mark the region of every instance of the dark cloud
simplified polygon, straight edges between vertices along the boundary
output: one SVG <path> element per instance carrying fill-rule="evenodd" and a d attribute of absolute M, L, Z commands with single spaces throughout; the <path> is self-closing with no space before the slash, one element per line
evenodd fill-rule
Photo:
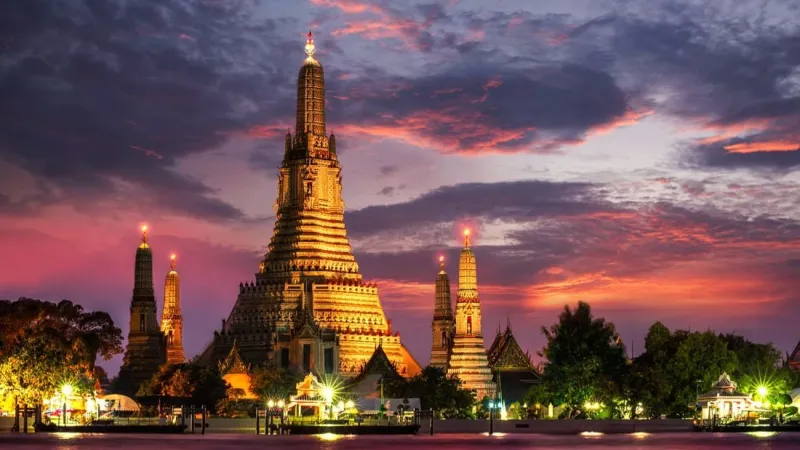
<path fill-rule="evenodd" d="M 35 1 L 5 2 L 0 7 L 0 27 L 5 48 L 0 58 L 0 114 L 5 118 L 0 128 L 0 155 L 40 178 L 52 190 L 61 193 L 53 201 L 77 203 L 86 200 L 86 196 L 123 197 L 126 207 L 157 207 L 209 220 L 242 219 L 242 211 L 216 198 L 214 190 L 173 170 L 178 159 L 217 147 L 232 135 L 266 118 L 273 109 L 291 111 L 291 89 L 265 88 L 270 85 L 287 86 L 291 75 L 280 62 L 288 43 L 277 38 L 282 21 L 269 21 L 256 24 L 249 20 L 250 2 L 156 1 L 131 2 Z M 136 199 L 148 199 L 141 206 Z"/>
<path fill-rule="evenodd" d="M 624 17 L 610 25 L 615 33 L 611 49 L 618 54 L 620 68 L 637 74 L 630 87 L 644 96 L 660 95 L 653 105 L 658 110 L 672 115 L 698 128 L 718 133 L 720 138 L 717 142 L 692 144 L 682 155 L 691 164 L 701 167 L 791 168 L 800 164 L 800 152 L 785 150 L 793 144 L 800 148 L 800 136 L 796 131 L 800 125 L 800 81 L 797 70 L 800 65 L 800 25 L 778 26 L 765 22 L 763 13 L 732 18 L 716 5 L 709 8 L 690 2 L 664 2 L 669 5 L 670 17 L 657 21 L 650 17 Z M 735 152 L 736 144 L 750 149 L 746 152 Z"/>
<path fill-rule="evenodd" d="M 382 175 L 387 176 L 391 175 L 395 173 L 400 169 L 397 165 L 386 165 L 380 167 L 379 170 Z"/>
<path fill-rule="evenodd" d="M 400 78 L 385 72 L 372 73 L 369 77 L 342 84 L 332 79 L 332 107 L 338 112 L 332 119 L 358 125 L 356 131 L 372 128 L 392 128 L 397 136 L 411 141 L 422 140 L 428 145 L 449 151 L 508 150 L 548 150 L 583 139 L 595 127 L 612 126 L 630 113 L 625 95 L 609 74 L 579 65 L 554 63 L 517 69 L 506 66 L 494 69 L 479 64 L 470 68 L 451 67 L 441 72 L 416 78 Z"/>
<path fill-rule="evenodd" d="M 427 193 L 411 201 L 399 204 L 370 206 L 347 214 L 346 219 L 349 233 L 355 238 L 379 232 L 414 229 L 428 224 L 463 220 L 483 216 L 526 221 L 541 217 L 570 215 L 615 210 L 610 204 L 593 202 L 592 185 L 584 183 L 565 183 L 537 181 L 519 181 L 488 184 L 473 183 L 442 187 Z"/>

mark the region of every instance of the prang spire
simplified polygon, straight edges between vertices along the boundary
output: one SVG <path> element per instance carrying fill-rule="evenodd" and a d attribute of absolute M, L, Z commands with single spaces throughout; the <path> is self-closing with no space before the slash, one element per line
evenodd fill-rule
<path fill-rule="evenodd" d="M 147 241 L 147 234 L 148 226 L 143 224 L 141 228 L 142 232 L 141 242 L 137 249 L 135 263 L 135 267 L 133 295 L 132 301 L 151 301 L 155 302 L 152 275 L 152 252 L 150 246 Z"/>
<path fill-rule="evenodd" d="M 458 302 L 477 299 L 478 295 L 477 290 L 477 284 L 476 261 L 475 256 L 470 246 L 471 229 L 466 228 L 463 233 L 464 237 L 464 247 L 461 252 L 459 260 L 458 298 Z"/>
<path fill-rule="evenodd" d="M 312 56 L 316 53 L 312 34 L 309 32 L 305 47 L 306 58 L 300 70 L 298 78 L 298 86 L 296 127 L 295 136 L 307 139 L 309 134 L 318 137 L 326 137 L 325 94 L 324 75 L 322 65 Z"/>
<path fill-rule="evenodd" d="M 454 330 L 454 318 L 452 309 L 450 284 L 448 276 L 445 270 L 444 261 L 444 256 L 440 256 L 439 259 L 440 270 L 436 277 L 435 290 L 435 302 L 432 326 L 432 347 L 430 365 L 446 369 L 447 367 Z"/>
<path fill-rule="evenodd" d="M 157 318 L 157 307 L 154 294 L 152 271 L 152 250 L 148 241 L 147 233 L 148 227 L 144 224 L 141 228 L 142 234 L 141 241 L 136 250 L 133 293 L 130 304 L 129 330 L 125 354 L 118 378 L 118 387 L 120 391 L 129 394 L 135 394 L 138 390 L 140 385 L 150 379 L 158 370 L 165 360 L 164 345 L 164 337 L 159 326 Z"/>
<path fill-rule="evenodd" d="M 170 270 L 166 276 L 164 288 L 164 307 L 162 312 L 161 329 L 166 339 L 166 358 L 168 363 L 173 364 L 179 364 L 184 362 L 184 353 L 182 343 L 182 316 L 180 300 L 180 279 L 176 269 L 176 255 L 172 253 L 171 257 Z"/>

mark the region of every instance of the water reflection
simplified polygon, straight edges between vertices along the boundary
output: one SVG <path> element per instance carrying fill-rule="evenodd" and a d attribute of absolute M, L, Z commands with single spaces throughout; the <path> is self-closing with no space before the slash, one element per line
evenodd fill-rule
<path fill-rule="evenodd" d="M 504 450 L 550 449 L 589 450 L 630 450 L 645 449 L 668 450 L 703 450 L 711 448 L 741 450 L 762 447 L 779 450 L 796 448 L 800 434 L 759 431 L 739 434 L 733 433 L 637 433 L 611 434 L 588 431 L 578 435 L 506 434 L 496 433 L 493 439 L 485 435 L 471 434 L 400 436 L 363 436 L 324 434 L 313 436 L 269 436 L 249 434 L 207 434 L 165 435 L 85 434 L 71 433 L 20 435 L 0 434 L 0 449 L 48 450 L 52 449 L 67 450 L 80 449 L 159 450 L 163 449 L 196 450 L 234 449 L 239 450 L 262 450 L 266 448 L 301 450 L 474 450 L 492 449 L 501 444 Z"/>

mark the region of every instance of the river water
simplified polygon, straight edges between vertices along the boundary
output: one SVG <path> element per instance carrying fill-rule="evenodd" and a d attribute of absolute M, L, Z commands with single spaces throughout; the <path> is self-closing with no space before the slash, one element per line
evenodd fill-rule
<path fill-rule="evenodd" d="M 601 449 L 659 449 L 682 450 L 719 449 L 791 449 L 800 448 L 800 433 L 753 432 L 744 434 L 687 433 L 590 435 L 572 435 L 568 436 L 519 434 L 501 436 L 471 435 L 403 436 L 335 436 L 331 435 L 311 436 L 202 435 L 134 435 L 118 434 L 94 435 L 65 433 L 28 435 L 14 434 L 0 434 L 0 449 L 52 449 L 56 450 L 99 449 L 123 449 L 146 450 L 174 449 L 191 450 L 220 449 L 260 449 L 264 448 L 302 450 L 322 449 L 329 450 L 360 450 L 405 449 L 411 447 L 420 450 L 472 450 L 489 448 L 498 449 L 556 449 L 577 448 L 582 450 Z"/>

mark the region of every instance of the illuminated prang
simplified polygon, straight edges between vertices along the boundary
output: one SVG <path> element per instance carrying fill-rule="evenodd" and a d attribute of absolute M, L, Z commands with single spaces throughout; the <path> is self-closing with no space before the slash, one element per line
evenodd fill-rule
<path fill-rule="evenodd" d="M 470 246 L 470 229 L 464 229 L 465 242 L 459 260 L 458 292 L 455 315 L 455 331 L 448 364 L 448 375 L 456 376 L 462 381 L 464 388 L 476 391 L 478 398 L 495 395 L 496 389 L 488 363 L 481 326 L 481 306 L 478 295 L 476 256 Z"/>
<path fill-rule="evenodd" d="M 454 320 L 451 299 L 450 282 L 444 266 L 444 256 L 439 256 L 440 270 L 436 278 L 435 287 L 435 299 L 434 312 L 432 324 L 432 346 L 430 362 L 431 366 L 438 367 L 446 370 L 454 332 Z"/>
<path fill-rule="evenodd" d="M 254 367 L 266 363 L 306 373 L 314 371 L 346 377 L 357 377 L 380 343 L 391 364 L 401 376 L 410 377 L 422 370 L 402 343 L 399 334 L 392 331 L 381 304 L 377 287 L 364 281 L 347 235 L 344 219 L 345 204 L 342 197 L 342 168 L 336 152 L 334 136 L 326 133 L 325 81 L 323 66 L 316 58 L 314 36 L 309 32 L 305 45 L 306 57 L 298 72 L 295 130 L 283 136 L 284 152 L 278 175 L 277 194 L 274 205 L 276 220 L 266 253 L 258 266 L 255 280 L 240 284 L 237 300 L 210 345 L 200 357 L 202 363 L 212 365 L 227 357 L 236 338 L 242 360 Z"/>
<path fill-rule="evenodd" d="M 152 273 L 152 250 L 147 242 L 148 225 L 141 225 L 142 239 L 136 251 L 133 293 L 130 304 L 129 331 L 124 359 L 119 374 L 119 385 L 122 393 L 135 394 L 138 390 L 140 385 L 150 379 L 153 375 L 165 361 L 164 344 L 164 339 L 158 323 Z"/>
<path fill-rule="evenodd" d="M 176 254 L 170 255 L 170 271 L 167 273 L 164 286 L 164 304 L 162 312 L 161 325 L 161 329 L 166 341 L 166 361 L 170 364 L 180 364 L 185 362 L 184 352 L 182 344 L 182 320 L 180 288 L 180 279 L 176 269 Z"/>

